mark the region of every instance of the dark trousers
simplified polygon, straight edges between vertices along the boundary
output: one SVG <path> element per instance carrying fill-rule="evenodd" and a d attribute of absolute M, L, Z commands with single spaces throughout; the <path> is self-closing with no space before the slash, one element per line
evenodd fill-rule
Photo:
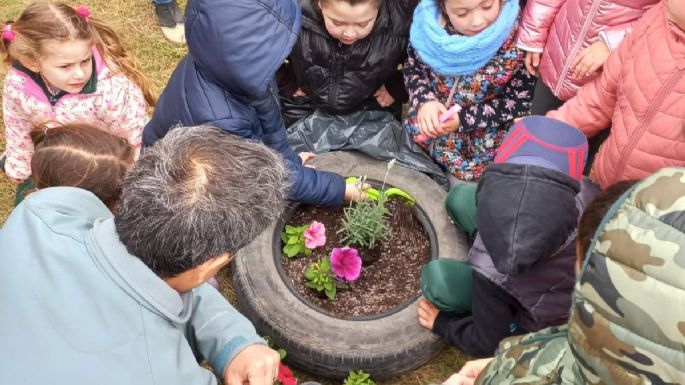
<path fill-rule="evenodd" d="M 558 109 L 564 102 L 555 96 L 550 88 L 543 82 L 541 78 L 538 77 L 534 90 L 531 108 L 531 115 L 545 115 L 547 112 Z"/>

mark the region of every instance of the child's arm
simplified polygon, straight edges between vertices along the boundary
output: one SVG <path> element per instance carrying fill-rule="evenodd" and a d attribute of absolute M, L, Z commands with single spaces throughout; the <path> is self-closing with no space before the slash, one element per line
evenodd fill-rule
<path fill-rule="evenodd" d="M 402 70 L 397 69 L 393 74 L 385 83 L 384 85 L 386 89 L 396 102 L 404 103 L 408 101 L 408 95 L 407 91 L 405 87 L 403 74 Z"/>
<path fill-rule="evenodd" d="M 403 69 L 404 80 L 409 99 L 409 103 L 417 110 L 425 102 L 438 100 L 437 94 L 430 77 L 430 68 L 424 63 L 420 59 L 417 52 L 410 44 L 408 47 L 407 59 Z"/>
<path fill-rule="evenodd" d="M 487 100 L 471 106 L 465 107 L 458 113 L 460 125 L 458 130 L 462 132 L 468 132 L 479 128 L 494 127 L 500 127 L 504 128 L 516 118 L 526 115 L 530 109 L 532 97 L 532 91 L 535 79 L 521 66 L 506 85 L 502 96 L 498 98 Z"/>
<path fill-rule="evenodd" d="M 31 160 L 34 150 L 34 146 L 29 134 L 32 124 L 29 118 L 26 114 L 19 98 L 14 95 L 21 95 L 21 90 L 16 87 L 12 82 L 4 81 L 3 104 L 3 116 L 5 125 L 6 159 L 4 173 L 16 183 L 29 178 L 31 174 Z"/>
<path fill-rule="evenodd" d="M 610 126 L 611 120 L 616 104 L 619 80 L 621 75 L 622 65 L 632 43 L 633 35 L 629 34 L 617 50 L 612 53 L 604 64 L 602 73 L 592 81 L 586 84 L 581 88 L 576 96 L 566 102 L 557 110 L 548 112 L 546 116 L 563 121 L 580 129 L 586 136 L 591 137 L 595 135 L 600 131 Z"/>
<path fill-rule="evenodd" d="M 148 120 L 146 109 L 146 102 L 142 92 L 139 87 L 123 75 L 117 75 L 110 79 L 108 83 L 103 85 L 103 97 L 99 115 L 108 128 L 116 135 L 127 139 L 135 149 L 138 155 L 142 144 L 142 132 L 144 127 Z"/>
<path fill-rule="evenodd" d="M 517 39 L 517 47 L 528 52 L 542 53 L 545 45 L 550 28 L 559 10 L 566 0 L 529 0 L 526 5 L 521 18 Z"/>

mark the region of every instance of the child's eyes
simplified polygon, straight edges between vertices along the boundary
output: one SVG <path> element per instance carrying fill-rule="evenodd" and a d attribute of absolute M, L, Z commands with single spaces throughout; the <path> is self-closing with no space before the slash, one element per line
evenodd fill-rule
<path fill-rule="evenodd" d="M 90 62 L 91 60 L 91 58 L 89 58 L 84 60 L 80 63 L 82 64 L 86 64 Z"/>
<path fill-rule="evenodd" d="M 62 65 L 57 68 L 63 69 L 67 69 L 71 66 L 69 65 Z"/>
<path fill-rule="evenodd" d="M 335 26 L 342 26 L 343 24 L 342 22 L 334 21 L 332 21 Z"/>
<path fill-rule="evenodd" d="M 364 22 L 366 23 L 362 23 L 358 24 L 358 26 L 363 28 L 367 26 L 368 26 L 369 22 Z"/>

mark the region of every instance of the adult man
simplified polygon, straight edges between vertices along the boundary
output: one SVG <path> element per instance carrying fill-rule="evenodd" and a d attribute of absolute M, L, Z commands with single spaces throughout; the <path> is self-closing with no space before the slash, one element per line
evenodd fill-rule
<path fill-rule="evenodd" d="M 215 373 L 227 384 L 271 385 L 276 375 L 279 355 L 265 345 L 252 326 L 213 288 L 205 284 L 243 246 L 249 242 L 273 220 L 286 195 L 288 174 L 279 155 L 259 142 L 241 139 L 210 126 L 176 129 L 143 154 L 125 180 L 122 195 L 114 215 L 91 192 L 71 187 L 48 188 L 34 193 L 12 213 L 0 233 L 0 302 L 3 306 L 0 322 L 0 382 L 8 384 L 47 383 L 70 384 L 216 384 Z M 214 374 L 198 365 L 205 360 L 214 368 Z"/>

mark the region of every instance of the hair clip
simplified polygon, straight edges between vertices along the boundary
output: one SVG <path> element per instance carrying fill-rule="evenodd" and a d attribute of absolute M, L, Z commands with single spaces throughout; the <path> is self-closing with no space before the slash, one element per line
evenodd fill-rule
<path fill-rule="evenodd" d="M 91 13 L 87 7 L 83 6 L 78 6 L 73 10 L 80 16 L 81 16 L 88 24 Z"/>
<path fill-rule="evenodd" d="M 14 42 L 16 36 L 12 28 L 11 24 L 6 24 L 2 31 L 2 36 L 3 40 L 10 42 Z"/>

